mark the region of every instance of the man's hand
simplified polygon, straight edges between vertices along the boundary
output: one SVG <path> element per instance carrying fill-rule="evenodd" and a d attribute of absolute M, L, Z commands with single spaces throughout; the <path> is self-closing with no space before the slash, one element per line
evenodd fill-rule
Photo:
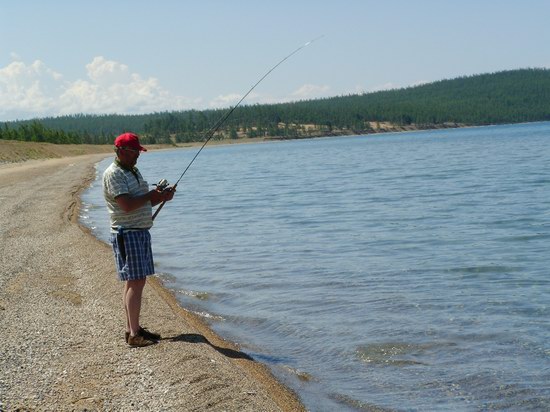
<path fill-rule="evenodd" d="M 176 189 L 174 186 L 170 186 L 161 191 L 161 192 L 162 201 L 168 201 L 172 200 L 176 191 Z"/>
<path fill-rule="evenodd" d="M 168 187 L 163 190 L 160 190 L 156 189 L 149 192 L 152 206 L 155 206 L 160 203 L 172 200 L 174 196 L 176 189 L 172 186 Z"/>

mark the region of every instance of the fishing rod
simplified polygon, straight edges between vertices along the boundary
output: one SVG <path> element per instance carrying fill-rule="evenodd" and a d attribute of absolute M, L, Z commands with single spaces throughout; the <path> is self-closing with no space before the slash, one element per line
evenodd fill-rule
<path fill-rule="evenodd" d="M 295 54 L 315 41 L 323 37 L 323 35 L 310 41 L 299 47 L 282 59 L 262 76 L 246 93 L 238 102 L 236 105 L 231 108 L 207 131 L 204 136 L 206 139 L 198 151 L 184 170 L 183 172 L 171 189 L 174 190 L 187 171 L 206 145 L 227 119 L 249 94 L 273 71 L 284 62 Z M 152 217 L 152 220 L 154 220 L 167 201 L 163 201 L 158 207 Z M 157 189 L 165 189 L 169 184 L 164 180 L 157 185 Z"/>

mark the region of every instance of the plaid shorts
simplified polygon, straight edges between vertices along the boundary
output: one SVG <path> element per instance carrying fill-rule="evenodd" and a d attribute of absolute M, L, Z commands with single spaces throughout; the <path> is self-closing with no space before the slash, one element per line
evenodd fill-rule
<path fill-rule="evenodd" d="M 127 230 L 119 229 L 118 233 L 111 233 L 111 240 L 119 279 L 123 281 L 143 279 L 150 275 L 154 274 L 154 265 L 151 244 L 151 237 L 148 230 Z"/>

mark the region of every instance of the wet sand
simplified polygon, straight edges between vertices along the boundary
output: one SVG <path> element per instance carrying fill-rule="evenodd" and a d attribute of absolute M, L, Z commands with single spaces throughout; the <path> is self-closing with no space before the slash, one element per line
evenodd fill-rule
<path fill-rule="evenodd" d="M 78 224 L 79 194 L 94 177 L 94 164 L 106 155 L 99 154 L 0 165 L 0 327 L 3 333 L 0 354 L 0 411 L 31 410 L 71 411 L 75 410 L 162 411 L 301 411 L 305 410 L 295 395 L 275 379 L 264 365 L 253 360 L 237 347 L 215 335 L 199 318 L 181 308 L 171 292 L 164 288 L 156 278 L 150 279 L 145 289 L 142 312 L 142 324 L 164 336 L 160 343 L 146 348 L 129 348 L 124 341 L 124 319 L 122 301 L 122 285 L 116 278 L 111 249 Z"/>

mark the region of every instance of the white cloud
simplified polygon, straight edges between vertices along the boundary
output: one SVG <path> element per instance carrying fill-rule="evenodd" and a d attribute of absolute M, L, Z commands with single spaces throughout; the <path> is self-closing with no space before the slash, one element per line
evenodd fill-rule
<path fill-rule="evenodd" d="M 223 108 L 232 106 L 238 103 L 239 101 L 242 97 L 243 96 L 235 93 L 231 93 L 231 94 L 224 95 L 220 95 L 216 97 L 209 102 L 209 107 L 212 108 Z"/>
<path fill-rule="evenodd" d="M 128 66 L 114 61 L 108 61 L 102 56 L 96 56 L 92 62 L 86 65 L 88 77 L 94 82 L 101 85 L 107 86 L 115 84 L 122 84 L 130 82 L 132 76 L 129 71 Z"/>
<path fill-rule="evenodd" d="M 352 89 L 348 89 L 344 94 L 353 94 L 351 95 L 358 94 L 362 94 L 367 93 L 367 92 L 364 86 L 360 84 L 356 84 Z"/>
<path fill-rule="evenodd" d="M 0 117 L 24 117 L 27 113 L 47 111 L 55 104 L 55 94 L 59 92 L 59 83 L 61 79 L 60 74 L 48 68 L 41 61 L 37 60 L 30 65 L 25 65 L 25 63 L 18 61 L 14 61 L 4 68 L 0 68 Z"/>
<path fill-rule="evenodd" d="M 242 105 L 269 104 L 283 103 L 297 100 L 296 97 L 275 97 L 271 95 L 257 93 L 253 91 L 243 100 Z M 226 95 L 220 95 L 211 100 L 208 104 L 209 108 L 228 108 L 235 105 L 242 99 L 243 94 L 231 93 Z"/>
<path fill-rule="evenodd" d="M 327 96 L 330 89 L 330 87 L 326 85 L 321 85 L 305 84 L 299 88 L 290 95 L 295 99 L 302 100 L 309 99 L 313 99 Z"/>
<path fill-rule="evenodd" d="M 369 92 L 373 92 L 389 90 L 395 89 L 399 88 L 399 86 L 391 82 L 388 82 L 388 83 L 377 85 L 369 89 Z"/>
<path fill-rule="evenodd" d="M 81 78 L 70 80 L 60 73 L 48 67 L 44 62 L 37 60 L 30 64 L 25 64 L 16 54 L 12 53 L 12 63 L 0 69 L 0 121 L 35 118 L 81 113 L 90 114 L 123 113 L 135 114 L 187 109 L 205 107 L 205 102 L 200 99 L 193 99 L 173 94 L 161 86 L 159 80 L 153 77 L 145 78 L 134 72 L 125 64 L 98 56 L 85 66 L 86 75 Z M 305 84 L 286 96 L 275 96 L 253 92 L 245 99 L 244 104 L 267 104 L 317 98 L 327 96 L 330 90 L 329 86 L 323 85 Z M 243 94 L 231 93 L 224 95 L 219 95 L 206 104 L 211 108 L 226 108 L 237 104 Z"/>
<path fill-rule="evenodd" d="M 155 77 L 143 78 L 138 73 L 132 73 L 127 65 L 98 56 L 86 65 L 87 79 L 65 80 L 63 75 L 47 67 L 42 61 L 38 60 L 28 65 L 18 59 L 0 70 L 0 120 L 10 120 L 78 113 L 147 113 L 168 110 L 182 110 L 190 108 L 201 101 L 174 95 L 162 87 Z M 16 57 L 12 52 L 12 58 Z"/>
<path fill-rule="evenodd" d="M 277 97 L 270 95 L 262 94 L 254 92 L 250 93 L 243 102 L 243 105 L 262 104 L 273 104 L 290 102 L 300 100 L 313 99 L 327 96 L 330 89 L 330 86 L 322 86 L 309 84 L 305 84 L 285 97 Z M 209 102 L 209 108 L 225 108 L 230 107 L 238 103 L 242 96 L 241 94 L 233 93 L 225 95 L 220 95 Z"/>
<path fill-rule="evenodd" d="M 15 52 L 11 52 L 10 55 L 11 59 L 15 61 L 19 61 L 22 60 L 20 56 L 16 53 Z"/>
<path fill-rule="evenodd" d="M 430 83 L 429 81 L 425 80 L 420 80 L 413 82 L 410 86 L 410 87 L 414 87 L 419 86 Z"/>

